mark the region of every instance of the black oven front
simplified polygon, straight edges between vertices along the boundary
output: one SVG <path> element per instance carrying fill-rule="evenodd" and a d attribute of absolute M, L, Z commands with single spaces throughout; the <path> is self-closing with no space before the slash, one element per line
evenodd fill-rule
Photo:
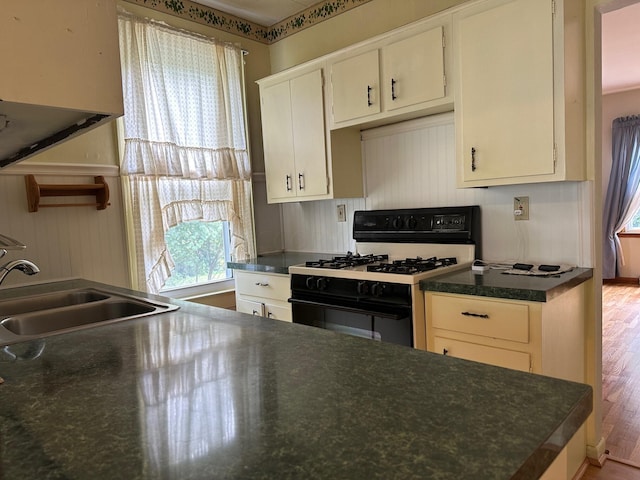
<path fill-rule="evenodd" d="M 293 274 L 291 278 L 292 297 L 288 300 L 292 305 L 293 322 L 331 330 L 374 340 L 413 347 L 413 330 L 410 285 L 352 279 Z"/>

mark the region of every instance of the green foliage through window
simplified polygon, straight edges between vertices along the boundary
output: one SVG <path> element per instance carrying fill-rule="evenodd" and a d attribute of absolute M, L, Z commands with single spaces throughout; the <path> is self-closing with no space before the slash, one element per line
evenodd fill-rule
<path fill-rule="evenodd" d="M 634 216 L 629 224 L 627 224 L 627 230 L 639 230 L 640 228 L 640 211 L 634 215 Z"/>
<path fill-rule="evenodd" d="M 175 267 L 165 285 L 164 289 L 180 288 L 227 278 L 229 277 L 226 263 L 229 259 L 228 230 L 228 222 L 214 222 L 192 221 L 180 224 L 169 229 L 165 236 L 168 249 L 175 263 Z"/>

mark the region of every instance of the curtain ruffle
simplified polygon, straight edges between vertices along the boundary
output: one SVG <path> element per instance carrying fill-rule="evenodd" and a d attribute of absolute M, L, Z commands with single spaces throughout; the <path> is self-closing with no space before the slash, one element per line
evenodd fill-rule
<path fill-rule="evenodd" d="M 240 150 L 224 147 L 216 149 L 191 147 L 183 147 L 169 143 L 163 143 L 131 138 L 125 138 L 125 151 L 121 169 L 123 175 L 172 176 L 193 179 L 201 178 L 235 180 L 249 180 L 251 176 L 249 157 L 246 150 Z"/>
<path fill-rule="evenodd" d="M 158 293 L 162 288 L 170 276 L 175 265 L 171 257 L 169 252 L 165 249 L 156 263 L 150 267 L 148 275 L 146 278 L 146 285 L 144 285 L 144 290 L 153 293 Z"/>

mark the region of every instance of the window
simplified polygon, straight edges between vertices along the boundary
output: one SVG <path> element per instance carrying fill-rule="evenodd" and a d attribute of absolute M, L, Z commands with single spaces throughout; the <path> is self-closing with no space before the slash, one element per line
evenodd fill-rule
<path fill-rule="evenodd" d="M 245 127 L 243 57 L 239 47 L 171 28 L 167 25 L 121 13 L 118 18 L 125 113 L 120 131 L 123 148 L 121 164 L 129 240 L 132 252 L 132 286 L 140 290 L 156 293 L 179 289 L 231 277 L 225 263 L 231 259 L 242 259 L 255 255 L 251 200 L 251 176 Z"/>
<path fill-rule="evenodd" d="M 165 234 L 166 244 L 175 264 L 172 274 L 166 282 L 162 291 L 173 289 L 193 286 L 218 280 L 223 280 L 231 277 L 231 272 L 226 265 L 230 258 L 230 243 L 228 222 L 216 222 L 190 221 L 171 227 Z"/>
<path fill-rule="evenodd" d="M 636 233 L 640 234 L 640 211 L 637 211 L 625 228 L 625 232 L 630 233 Z"/>

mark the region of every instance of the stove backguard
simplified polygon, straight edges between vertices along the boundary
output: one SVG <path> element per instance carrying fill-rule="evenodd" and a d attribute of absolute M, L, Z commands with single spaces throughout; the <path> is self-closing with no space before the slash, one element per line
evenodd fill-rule
<path fill-rule="evenodd" d="M 461 206 L 459 207 L 447 207 L 358 211 L 354 212 L 353 233 L 353 238 L 358 242 L 419 243 L 458 244 L 474 244 L 476 258 L 481 258 L 481 218 L 479 206 Z"/>

